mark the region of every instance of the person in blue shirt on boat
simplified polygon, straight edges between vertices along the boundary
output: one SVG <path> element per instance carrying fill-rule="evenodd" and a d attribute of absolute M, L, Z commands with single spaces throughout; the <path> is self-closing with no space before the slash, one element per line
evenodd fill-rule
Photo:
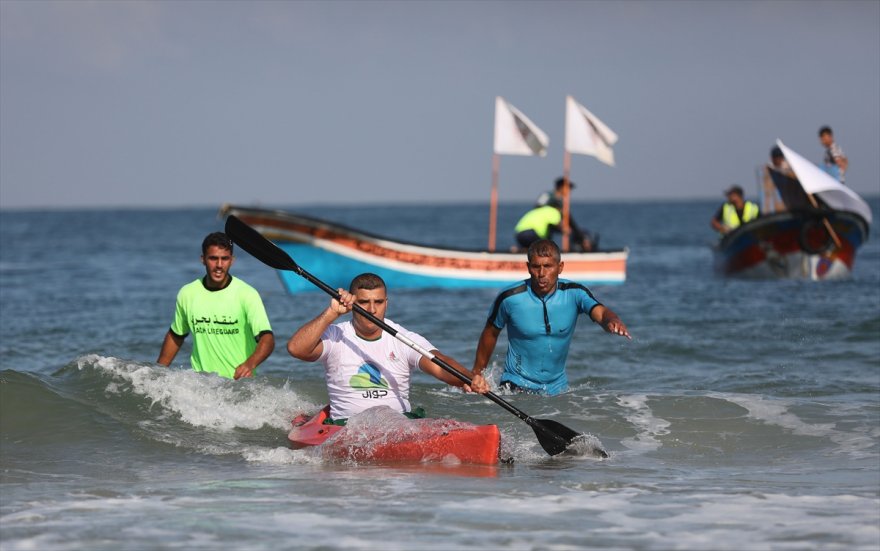
<path fill-rule="evenodd" d="M 504 328 L 508 329 L 508 349 L 499 384 L 511 390 L 553 395 L 561 393 L 568 388 L 565 364 L 579 314 L 585 314 L 608 333 L 631 338 L 626 326 L 612 310 L 601 304 L 584 285 L 559 278 L 564 266 L 559 248 L 553 241 L 544 239 L 534 242 L 527 251 L 527 267 L 530 278 L 507 288 L 500 293 L 492 304 L 486 324 L 479 338 L 473 369 L 475 377 L 484 372 L 495 349 L 498 337 Z"/>
<path fill-rule="evenodd" d="M 845 174 L 848 168 L 848 159 L 841 148 L 835 141 L 832 129 L 828 126 L 824 126 L 819 129 L 819 138 L 820 142 L 825 148 L 825 153 L 823 161 L 823 167 L 826 172 L 838 180 L 841 184 L 845 184 Z"/>
<path fill-rule="evenodd" d="M 348 291 L 338 288 L 339 299 L 331 299 L 329 306 L 315 318 L 298 329 L 288 341 L 287 348 L 292 357 L 309 362 L 319 361 L 325 366 L 325 377 L 330 403 L 330 421 L 336 424 L 343 424 L 347 418 L 373 407 L 385 406 L 411 417 L 425 416 L 413 412 L 409 399 L 411 372 L 417 368 L 450 385 L 461 387 L 467 392 L 486 393 L 489 387 L 483 376 L 476 376 L 453 359 L 441 353 L 423 337 L 385 318 L 387 307 L 387 292 L 385 282 L 377 274 L 365 273 L 353 278 Z M 415 350 L 402 342 L 362 315 L 354 313 L 350 321 L 334 324 L 339 317 L 351 312 L 355 303 L 417 344 L 445 361 L 458 371 L 472 379 L 471 385 L 467 385 Z"/>
<path fill-rule="evenodd" d="M 734 230 L 742 224 L 752 221 L 760 215 L 760 211 L 758 205 L 750 201 L 745 201 L 743 189 L 737 185 L 733 185 L 724 192 L 727 197 L 727 201 L 719 207 L 711 221 L 712 228 L 724 235 Z"/>

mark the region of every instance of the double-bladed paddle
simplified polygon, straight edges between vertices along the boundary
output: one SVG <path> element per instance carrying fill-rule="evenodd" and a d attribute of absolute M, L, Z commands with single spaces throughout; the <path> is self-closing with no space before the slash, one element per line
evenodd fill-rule
<path fill-rule="evenodd" d="M 285 252 L 254 229 L 233 215 L 229 215 L 225 225 L 226 234 L 243 249 L 265 264 L 275 269 L 295 272 L 335 299 L 339 299 L 339 293 L 301 267 Z M 586 440 L 587 436 L 579 433 L 553 420 L 533 418 L 490 391 L 484 395 L 525 422 L 533 429 L 540 444 L 549 455 L 554 456 L 566 451 L 578 439 Z M 444 370 L 467 384 L 471 384 L 471 379 L 454 368 L 444 360 L 436 356 L 370 313 L 357 304 L 353 304 L 353 310 L 436 364 Z M 609 456 L 601 447 L 594 447 L 592 451 L 593 455 L 604 458 Z"/>

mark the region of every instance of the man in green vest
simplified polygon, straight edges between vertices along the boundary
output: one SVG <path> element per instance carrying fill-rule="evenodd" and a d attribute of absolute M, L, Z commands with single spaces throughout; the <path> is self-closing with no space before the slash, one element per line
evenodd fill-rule
<path fill-rule="evenodd" d="M 741 225 L 755 219 L 759 216 L 759 209 L 758 205 L 750 201 L 745 201 L 743 191 L 741 187 L 737 185 L 733 185 L 724 192 L 727 197 L 727 202 L 721 205 L 711 221 L 711 227 L 723 235 L 732 231 Z"/>
<path fill-rule="evenodd" d="M 562 178 L 558 178 L 555 182 L 555 190 L 551 192 L 545 192 L 537 199 L 535 207 L 526 213 L 517 223 L 514 230 L 517 243 L 521 249 L 526 250 L 534 242 L 540 239 L 552 239 L 554 233 L 562 233 L 563 188 L 566 181 Z M 588 252 L 597 250 L 598 235 L 594 237 L 587 232 L 580 229 L 574 220 L 570 216 L 569 221 L 570 234 L 572 239 L 572 250 L 579 250 Z M 576 186 L 573 182 L 567 181 L 569 191 Z"/>
<path fill-rule="evenodd" d="M 563 208 L 565 185 L 568 185 L 569 194 L 576 187 L 575 183 L 562 177 L 555 179 L 554 190 L 542 193 L 536 200 L 535 208 L 527 213 L 518 223 L 515 230 L 517 243 L 524 250 L 528 249 L 531 243 L 543 238 L 551 240 L 553 233 L 561 233 L 561 212 Z M 569 224 L 572 250 L 588 252 L 598 250 L 599 235 L 580 228 L 570 213 Z M 557 218 L 550 211 L 546 211 L 540 216 L 534 213 L 537 208 L 550 205 L 560 211 L 559 221 L 549 225 L 545 234 L 538 234 L 543 228 L 544 220 Z"/>
<path fill-rule="evenodd" d="M 234 261 L 232 241 L 223 233 L 215 231 L 203 240 L 201 261 L 206 271 L 206 275 L 182 287 L 178 294 L 174 320 L 166 334 L 157 362 L 165 367 L 170 365 L 188 334 L 193 333 L 191 364 L 194 371 L 213 372 L 223 377 L 234 379 L 252 376 L 255 370 L 274 350 L 274 338 L 264 306 L 257 291 L 245 282 L 228 273 Z"/>
<path fill-rule="evenodd" d="M 529 211 L 519 220 L 514 229 L 517 242 L 522 249 L 527 249 L 531 243 L 540 239 L 550 239 L 553 232 L 558 231 L 561 225 L 562 215 L 559 208 L 554 204 L 546 204 L 542 206 L 537 206 Z"/>

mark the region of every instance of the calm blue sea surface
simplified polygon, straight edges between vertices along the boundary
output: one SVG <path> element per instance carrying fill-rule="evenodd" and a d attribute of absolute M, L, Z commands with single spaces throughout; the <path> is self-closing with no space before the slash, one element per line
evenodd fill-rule
<path fill-rule="evenodd" d="M 495 549 L 880 549 L 880 236 L 876 225 L 858 256 L 852 279 L 834 282 L 728 280 L 713 276 L 709 224 L 716 202 L 576 204 L 577 221 L 600 234 L 603 248 L 629 247 L 628 279 L 624 285 L 591 288 L 628 323 L 633 341 L 612 337 L 582 318 L 569 357 L 570 391 L 558 397 L 506 396 L 521 410 L 597 436 L 612 456 L 606 460 L 546 456 L 528 425 L 483 397 L 462 394 L 418 373 L 411 398 L 434 416 L 500 425 L 504 451 L 515 463 L 494 468 L 369 466 L 323 462 L 314 452 L 289 450 L 285 440 L 291 418 L 327 401 L 320 366 L 291 360 L 283 346 L 290 334 L 326 306 L 328 298 L 320 292 L 286 296 L 275 273 L 240 250 L 233 272 L 262 292 L 279 346 L 254 379 L 235 383 L 189 371 L 187 345 L 169 370 L 153 364 L 172 317 L 176 290 L 202 274 L 199 245 L 206 233 L 223 228 L 216 209 L 0 212 L 0 549 L 322 549 L 326 550 Z M 335 208 L 299 205 L 287 207 L 380 234 L 420 242 L 479 248 L 485 245 L 488 213 L 485 205 L 396 206 Z M 496 291 L 391 291 L 388 317 L 421 334 L 468 366 L 472 362 L 479 332 Z M 509 229 L 528 205 L 503 205 L 498 227 Z M 507 344 L 502 337 L 490 372 L 495 378 Z M 512 245 L 511 231 L 504 230 L 500 245 Z M 880 204 L 873 198 L 874 220 L 880 220 Z"/>

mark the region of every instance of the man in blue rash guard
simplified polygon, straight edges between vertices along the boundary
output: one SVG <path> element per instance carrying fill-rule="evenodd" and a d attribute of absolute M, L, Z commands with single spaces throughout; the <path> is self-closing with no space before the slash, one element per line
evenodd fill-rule
<path fill-rule="evenodd" d="M 492 305 L 486 325 L 479 339 L 473 370 L 475 376 L 484 371 L 495 348 L 499 334 L 507 326 L 509 345 L 500 384 L 513 390 L 552 395 L 561 393 L 568 388 L 565 363 L 579 313 L 585 313 L 608 333 L 631 338 L 625 325 L 614 312 L 597 301 L 590 291 L 582 285 L 558 278 L 564 267 L 558 246 L 552 241 L 544 239 L 535 242 L 528 248 L 527 267 L 531 278 L 513 285 L 501 292 Z"/>

